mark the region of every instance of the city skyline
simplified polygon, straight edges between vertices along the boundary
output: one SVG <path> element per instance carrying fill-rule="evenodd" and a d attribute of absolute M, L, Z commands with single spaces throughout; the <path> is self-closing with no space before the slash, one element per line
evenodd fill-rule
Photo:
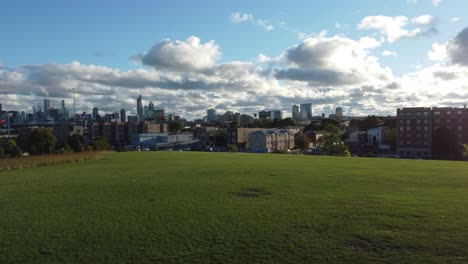
<path fill-rule="evenodd" d="M 250 114 L 264 110 L 280 110 L 285 117 L 291 116 L 291 107 L 295 104 L 312 103 L 314 113 L 333 114 L 336 107 L 342 107 L 345 115 L 364 116 L 370 113 L 380 115 L 395 115 L 395 109 L 410 106 L 461 106 L 468 101 L 468 60 L 465 55 L 468 49 L 468 31 L 462 12 L 468 5 L 465 1 L 405 0 L 388 2 L 378 1 L 310 3 L 306 1 L 294 1 L 286 5 L 279 1 L 272 1 L 267 7 L 258 2 L 249 4 L 209 1 L 201 3 L 186 3 L 188 9 L 181 10 L 179 5 L 166 2 L 141 2 L 137 5 L 121 2 L 110 5 L 85 1 L 70 6 L 54 1 L 24 5 L 21 1 L 1 4 L 6 20 L 22 22 L 0 26 L 5 35 L 0 51 L 0 92 L 4 109 L 19 111 L 25 105 L 36 105 L 46 98 L 56 103 L 65 100 L 70 107 L 75 89 L 77 102 L 76 112 L 90 112 L 94 106 L 114 113 L 125 107 L 129 115 L 137 115 L 135 98 L 140 94 L 157 107 L 190 119 L 202 118 L 211 107 L 221 111 L 232 111 Z M 75 19 L 73 23 L 64 23 L 69 17 Z M 186 12 L 194 8 L 200 12 Z M 146 16 L 153 12 L 161 15 Z M 116 21 L 112 25 L 105 21 Z M 24 44 L 36 43 L 31 47 Z M 45 12 L 35 12 L 38 8 Z"/>

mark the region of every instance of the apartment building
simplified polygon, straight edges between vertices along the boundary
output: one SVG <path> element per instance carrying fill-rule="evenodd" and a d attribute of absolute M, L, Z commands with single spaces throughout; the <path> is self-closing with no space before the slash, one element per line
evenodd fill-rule
<path fill-rule="evenodd" d="M 397 156 L 403 158 L 454 158 L 459 147 L 468 142 L 468 109 L 464 108 L 450 107 L 435 107 L 431 108 L 425 107 L 417 107 L 413 108 L 407 108 L 397 109 Z"/>
<path fill-rule="evenodd" d="M 255 151 L 266 152 L 270 152 L 286 150 L 294 148 L 294 132 L 284 129 L 268 129 L 266 130 L 260 130 L 253 132 L 249 134 L 249 145 L 251 150 Z"/>

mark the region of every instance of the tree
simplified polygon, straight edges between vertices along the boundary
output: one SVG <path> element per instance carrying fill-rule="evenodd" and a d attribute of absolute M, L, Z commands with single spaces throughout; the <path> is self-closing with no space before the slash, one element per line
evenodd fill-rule
<path fill-rule="evenodd" d="M 381 119 L 380 119 L 374 115 L 370 116 L 369 116 L 360 121 L 359 124 L 360 129 L 367 131 L 368 130 L 372 128 L 375 128 L 381 125 L 382 123 Z"/>
<path fill-rule="evenodd" d="M 89 141 L 88 147 L 91 147 L 93 151 L 94 150 L 98 151 L 103 150 L 108 150 L 111 148 L 109 143 L 107 139 L 105 138 L 99 137 L 94 140 L 90 142 Z"/>
<path fill-rule="evenodd" d="M 168 128 L 170 132 L 178 132 L 182 130 L 183 128 L 182 123 L 181 123 L 177 121 L 170 121 L 168 125 Z"/>
<path fill-rule="evenodd" d="M 50 154 L 54 151 L 56 146 L 57 140 L 52 131 L 48 129 L 42 128 L 38 128 L 40 129 L 34 129 L 31 133 L 28 138 L 29 147 L 32 154 Z"/>
<path fill-rule="evenodd" d="M 303 132 L 316 131 L 322 130 L 321 124 L 319 123 L 312 123 L 310 124 L 305 126 L 303 130 Z"/>
<path fill-rule="evenodd" d="M 230 152 L 238 152 L 238 149 L 236 145 L 234 144 L 229 144 L 228 147 Z"/>
<path fill-rule="evenodd" d="M 81 138 L 78 134 L 74 134 L 74 135 L 68 137 L 67 142 L 71 149 L 75 152 L 82 152 L 84 148 L 83 147 L 83 146 Z"/>
<path fill-rule="evenodd" d="M 383 135 L 383 143 L 388 145 L 393 149 L 397 148 L 396 147 L 397 139 L 396 128 L 390 128 L 386 130 Z"/>
<path fill-rule="evenodd" d="M 3 158 L 4 158 L 5 154 L 3 148 L 0 147 L 0 159 Z"/>
<path fill-rule="evenodd" d="M 301 133 L 302 134 L 298 134 L 295 138 L 295 148 L 297 148 L 303 150 L 307 149 L 308 148 L 310 143 L 309 139 L 306 135 Z"/>
<path fill-rule="evenodd" d="M 3 143 L 1 147 L 2 148 L 4 152 L 4 156 L 9 157 L 18 157 L 22 155 L 23 153 L 21 149 L 16 143 L 15 141 L 10 139 Z"/>
<path fill-rule="evenodd" d="M 468 159 L 468 144 L 464 144 L 463 147 L 463 154 L 462 152 L 464 159 Z"/>
<path fill-rule="evenodd" d="M 340 133 L 338 128 L 334 126 L 327 126 L 324 130 L 328 133 L 319 139 L 320 151 L 322 155 L 345 156 L 349 155 L 349 151 L 347 147 L 343 142 L 340 137 Z"/>
<path fill-rule="evenodd" d="M 336 121 L 338 120 L 326 118 L 321 120 L 321 127 L 319 128 L 324 129 L 329 126 L 333 126 L 339 128 L 340 122 Z"/>
<path fill-rule="evenodd" d="M 289 117 L 282 120 L 282 127 L 291 126 L 297 126 L 299 125 L 298 122 L 293 119 Z"/>

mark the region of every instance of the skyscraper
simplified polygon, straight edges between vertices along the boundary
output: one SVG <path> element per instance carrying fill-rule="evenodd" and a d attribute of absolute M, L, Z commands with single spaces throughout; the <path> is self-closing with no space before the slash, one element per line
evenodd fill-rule
<path fill-rule="evenodd" d="M 306 103 L 308 104 L 301 104 L 300 107 L 300 116 L 302 120 L 311 120 L 312 118 L 312 104 L 310 103 Z"/>
<path fill-rule="evenodd" d="M 213 122 L 217 120 L 216 110 L 214 109 L 208 109 L 207 112 L 207 121 L 209 122 Z"/>
<path fill-rule="evenodd" d="M 292 108 L 292 119 L 295 120 L 299 120 L 300 118 L 299 106 L 297 105 L 293 105 Z"/>
<path fill-rule="evenodd" d="M 51 104 L 50 99 L 44 99 L 44 107 L 43 111 L 46 119 L 48 118 L 50 112 L 51 106 Z"/>
<path fill-rule="evenodd" d="M 337 107 L 335 113 L 336 119 L 340 121 L 341 119 L 342 121 L 343 115 L 343 109 L 341 107 Z"/>
<path fill-rule="evenodd" d="M 99 111 L 98 107 L 94 107 L 92 111 L 92 114 L 93 120 L 97 120 L 99 115 Z"/>
<path fill-rule="evenodd" d="M 149 104 L 149 109 L 147 110 L 152 111 L 154 111 L 155 110 L 154 105 L 154 104 L 151 100 Z"/>
<path fill-rule="evenodd" d="M 270 118 L 271 120 L 280 119 L 281 121 L 282 117 L 282 111 L 280 110 L 272 110 L 274 111 L 270 111 Z"/>
<path fill-rule="evenodd" d="M 120 111 L 120 116 L 121 122 L 126 122 L 126 111 L 123 107 Z"/>
<path fill-rule="evenodd" d="M 141 118 L 143 117 L 143 110 L 142 97 L 140 94 L 137 99 L 137 116 Z"/>

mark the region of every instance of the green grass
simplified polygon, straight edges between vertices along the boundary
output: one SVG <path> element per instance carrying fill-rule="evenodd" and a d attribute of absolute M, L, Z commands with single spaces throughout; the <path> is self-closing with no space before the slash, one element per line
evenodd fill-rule
<path fill-rule="evenodd" d="M 171 262 L 326 263 L 468 263 L 468 163 L 436 161 L 320 157 L 291 155 L 267 155 L 223 153 L 148 152 L 144 153 L 114 153 L 97 160 L 4 172 L 0 172 L 0 263 L 166 263 Z"/>

